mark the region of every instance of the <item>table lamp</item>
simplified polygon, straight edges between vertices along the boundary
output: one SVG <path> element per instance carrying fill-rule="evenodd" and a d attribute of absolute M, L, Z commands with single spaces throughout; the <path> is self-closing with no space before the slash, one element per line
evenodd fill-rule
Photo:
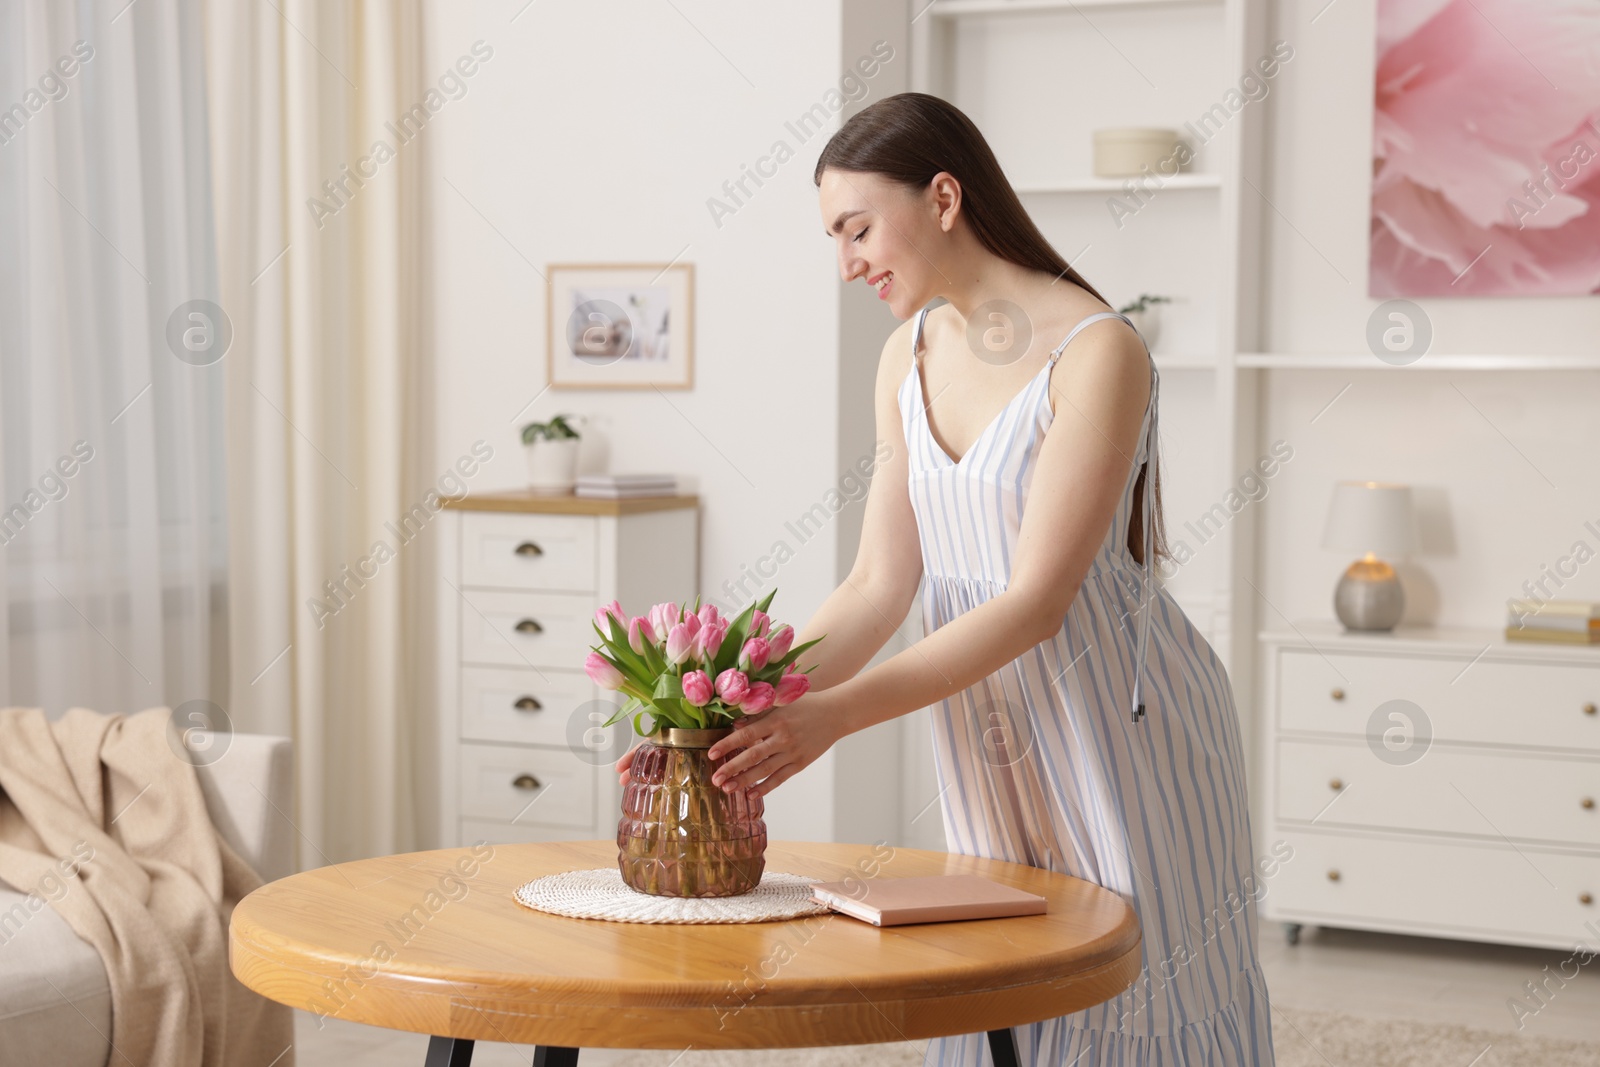
<path fill-rule="evenodd" d="M 1356 551 L 1364 554 L 1347 568 L 1335 589 L 1334 604 L 1336 614 L 1348 631 L 1389 631 L 1400 621 L 1404 606 L 1404 592 L 1394 568 L 1378 556 L 1392 557 L 1412 552 L 1420 545 L 1410 486 L 1368 481 L 1337 481 L 1321 541 L 1324 549 Z"/>

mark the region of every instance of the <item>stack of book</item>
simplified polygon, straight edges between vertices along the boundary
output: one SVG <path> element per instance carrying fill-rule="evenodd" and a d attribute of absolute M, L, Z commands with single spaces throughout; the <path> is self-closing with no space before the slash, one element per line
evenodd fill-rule
<path fill-rule="evenodd" d="M 586 474 L 578 476 L 574 490 L 576 496 L 609 499 L 618 499 L 655 496 L 674 495 L 677 489 L 677 481 L 674 475 L 661 473 L 622 473 L 618 474 Z"/>
<path fill-rule="evenodd" d="M 1508 616 L 1505 635 L 1508 640 L 1585 644 L 1600 644 L 1600 601 L 1570 600 L 1544 600 L 1510 599 L 1508 603 Z"/>

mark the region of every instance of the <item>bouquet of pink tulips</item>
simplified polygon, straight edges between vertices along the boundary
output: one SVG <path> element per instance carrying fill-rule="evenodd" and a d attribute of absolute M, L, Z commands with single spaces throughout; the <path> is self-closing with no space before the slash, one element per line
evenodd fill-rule
<path fill-rule="evenodd" d="M 586 656 L 585 671 L 601 688 L 623 692 L 631 699 L 605 726 L 632 712 L 635 732 L 645 736 L 661 727 L 704 729 L 730 725 L 739 718 L 791 703 L 811 688 L 807 672 L 795 668 L 799 654 L 823 638 L 793 645 L 795 630 L 788 624 L 774 625 L 765 610 L 775 594 L 776 589 L 729 620 L 713 605 L 689 608 L 671 602 L 654 605 L 646 615 L 629 617 L 616 600 L 596 612 L 594 624 L 603 641 Z M 648 711 L 653 721 L 649 731 L 641 727 L 641 717 Z"/>

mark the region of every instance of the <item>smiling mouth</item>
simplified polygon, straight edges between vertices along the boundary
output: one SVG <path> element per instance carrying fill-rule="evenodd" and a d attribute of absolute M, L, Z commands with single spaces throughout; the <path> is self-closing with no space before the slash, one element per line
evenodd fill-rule
<path fill-rule="evenodd" d="M 875 289 L 881 294 L 888 286 L 892 280 L 892 272 L 885 272 L 874 285 Z"/>

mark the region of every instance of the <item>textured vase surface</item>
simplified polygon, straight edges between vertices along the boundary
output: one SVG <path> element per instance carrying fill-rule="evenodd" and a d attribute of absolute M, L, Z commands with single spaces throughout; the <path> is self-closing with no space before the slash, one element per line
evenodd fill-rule
<path fill-rule="evenodd" d="M 712 782 L 712 774 L 737 752 L 713 761 L 707 751 L 716 741 L 732 733 L 732 727 L 703 730 L 665 729 L 649 736 L 634 756 L 622 801 L 622 813 L 618 828 L 618 864 L 623 881 L 635 890 L 653 895 L 687 897 L 720 897 L 748 893 L 760 883 L 767 840 L 763 798 L 726 793 Z"/>

